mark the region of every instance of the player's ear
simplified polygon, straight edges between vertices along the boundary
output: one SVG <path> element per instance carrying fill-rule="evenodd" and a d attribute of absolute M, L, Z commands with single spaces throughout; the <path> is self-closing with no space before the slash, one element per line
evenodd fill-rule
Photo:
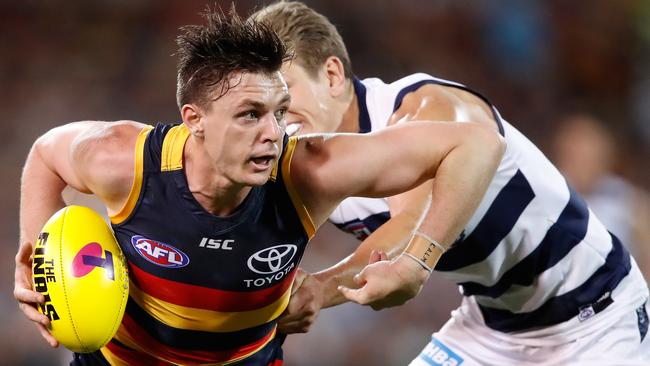
<path fill-rule="evenodd" d="M 201 138 L 203 137 L 202 114 L 201 108 L 194 104 L 184 104 L 181 109 L 181 114 L 183 121 L 188 128 L 190 132 L 193 136 Z"/>
<path fill-rule="evenodd" d="M 339 58 L 335 56 L 330 56 L 325 62 L 325 70 L 329 85 L 330 95 L 333 97 L 337 97 L 345 92 L 345 74 L 343 64 Z"/>

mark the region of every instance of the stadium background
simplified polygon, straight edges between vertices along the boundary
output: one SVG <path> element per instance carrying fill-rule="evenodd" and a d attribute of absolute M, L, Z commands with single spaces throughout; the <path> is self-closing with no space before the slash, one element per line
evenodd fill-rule
<path fill-rule="evenodd" d="M 356 74 L 360 77 L 379 76 L 388 82 L 416 70 L 464 83 L 488 96 L 504 116 L 528 136 L 552 157 L 553 136 L 562 132 L 562 118 L 572 112 L 587 112 L 598 118 L 617 140 L 618 153 L 613 171 L 640 187 L 650 188 L 650 2 L 639 0 L 581 0 L 569 2 L 557 0 L 498 0 L 466 1 L 440 0 L 362 1 L 304 1 L 327 16 L 338 26 L 347 44 Z M 70 358 L 64 350 L 50 351 L 31 324 L 21 314 L 12 296 L 14 259 L 18 235 L 19 180 L 21 167 L 32 141 L 48 129 L 65 122 L 88 119 L 112 120 L 131 119 L 148 123 L 179 121 L 175 100 L 175 77 L 174 40 L 179 26 L 201 21 L 197 14 L 205 7 L 206 1 L 103 0 L 75 1 L 1 0 L 0 5 L 0 105 L 2 136 L 0 163 L 5 170 L 0 176 L 0 252 L 3 263 L 0 270 L 0 363 L 8 365 L 65 365 Z M 453 285 L 434 276 L 422 294 L 404 307 L 378 312 L 350 304 L 322 312 L 312 333 L 289 337 L 285 347 L 287 365 L 384 365 L 405 364 L 426 343 L 431 331 L 440 327 L 460 297 Z M 303 266 L 314 271 L 338 260 L 354 248 L 356 242 L 327 225 L 322 236 L 311 243 Z M 236 1 L 236 7 L 242 15 L 263 3 L 252 1 Z M 231 2 L 217 3 L 227 8 Z"/>

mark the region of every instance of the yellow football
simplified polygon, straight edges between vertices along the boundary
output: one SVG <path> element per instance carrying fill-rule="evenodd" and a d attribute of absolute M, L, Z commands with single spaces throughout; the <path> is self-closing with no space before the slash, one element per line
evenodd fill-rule
<path fill-rule="evenodd" d="M 55 213 L 44 226 L 35 243 L 33 257 L 33 279 L 34 289 L 45 296 L 45 301 L 38 309 L 51 320 L 51 333 L 63 346 L 75 352 L 83 353 L 96 351 L 107 343 L 115 334 L 121 322 L 127 302 L 129 289 L 128 271 L 126 261 L 110 228 L 101 216 L 90 208 L 79 206 L 68 206 Z"/>

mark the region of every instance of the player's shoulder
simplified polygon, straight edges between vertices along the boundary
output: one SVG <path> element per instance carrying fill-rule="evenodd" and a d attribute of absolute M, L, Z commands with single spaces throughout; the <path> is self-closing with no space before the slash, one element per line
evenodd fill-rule
<path fill-rule="evenodd" d="M 438 98 L 440 103 L 447 101 L 449 97 L 448 87 L 451 86 L 464 88 L 464 85 L 456 82 L 438 78 L 426 73 L 415 73 L 400 78 L 394 81 L 387 83 L 377 78 L 364 79 L 362 82 L 366 88 L 367 100 L 370 104 L 392 108 L 393 111 L 400 107 L 404 103 L 413 103 L 417 104 L 423 98 Z"/>
<path fill-rule="evenodd" d="M 93 126 L 87 129 L 81 137 L 82 140 L 86 140 L 94 142 L 105 142 L 114 143 L 124 140 L 128 140 L 137 137 L 142 130 L 149 127 L 148 125 L 138 122 L 129 120 L 119 120 L 110 122 L 96 121 Z"/>
<path fill-rule="evenodd" d="M 133 121 L 124 120 L 120 121 L 109 122 L 99 121 L 91 121 L 83 123 L 82 128 L 74 140 L 72 148 L 74 153 L 82 155 L 89 153 L 96 154 L 104 151 L 117 153 L 128 147 L 133 145 L 141 131 L 148 127 L 148 125 Z"/>
<path fill-rule="evenodd" d="M 119 166 L 125 165 L 129 168 L 124 170 L 129 174 L 132 169 L 136 142 L 140 133 L 149 128 L 148 125 L 139 122 L 123 120 L 114 122 L 92 121 L 85 123 L 83 128 L 72 142 L 70 153 L 74 164 L 84 170 L 111 172 L 116 173 L 120 172 Z"/>
<path fill-rule="evenodd" d="M 101 197 L 105 203 L 121 202 L 123 197 L 128 194 L 133 180 L 137 141 L 141 133 L 151 129 L 148 125 L 133 121 L 116 121 L 112 122 L 92 122 L 85 126 L 84 130 L 76 138 L 71 147 L 72 165 L 91 191 Z"/>
<path fill-rule="evenodd" d="M 398 92 L 403 89 L 411 87 L 417 84 L 435 81 L 439 81 L 443 80 L 425 73 L 413 73 L 389 82 L 387 82 L 377 77 L 364 78 L 360 81 L 367 91 L 373 92 L 374 91 L 389 91 Z"/>

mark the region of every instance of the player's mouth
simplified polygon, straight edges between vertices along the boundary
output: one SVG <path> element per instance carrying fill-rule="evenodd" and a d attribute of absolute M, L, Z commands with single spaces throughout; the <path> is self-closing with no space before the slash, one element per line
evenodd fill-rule
<path fill-rule="evenodd" d="M 303 124 L 301 121 L 296 121 L 294 122 L 288 122 L 285 131 L 288 136 L 292 136 L 296 134 L 302 130 Z"/>
<path fill-rule="evenodd" d="M 263 171 L 272 168 L 277 158 L 277 154 L 268 154 L 256 156 L 251 158 L 250 161 L 254 167 L 258 171 Z"/>

